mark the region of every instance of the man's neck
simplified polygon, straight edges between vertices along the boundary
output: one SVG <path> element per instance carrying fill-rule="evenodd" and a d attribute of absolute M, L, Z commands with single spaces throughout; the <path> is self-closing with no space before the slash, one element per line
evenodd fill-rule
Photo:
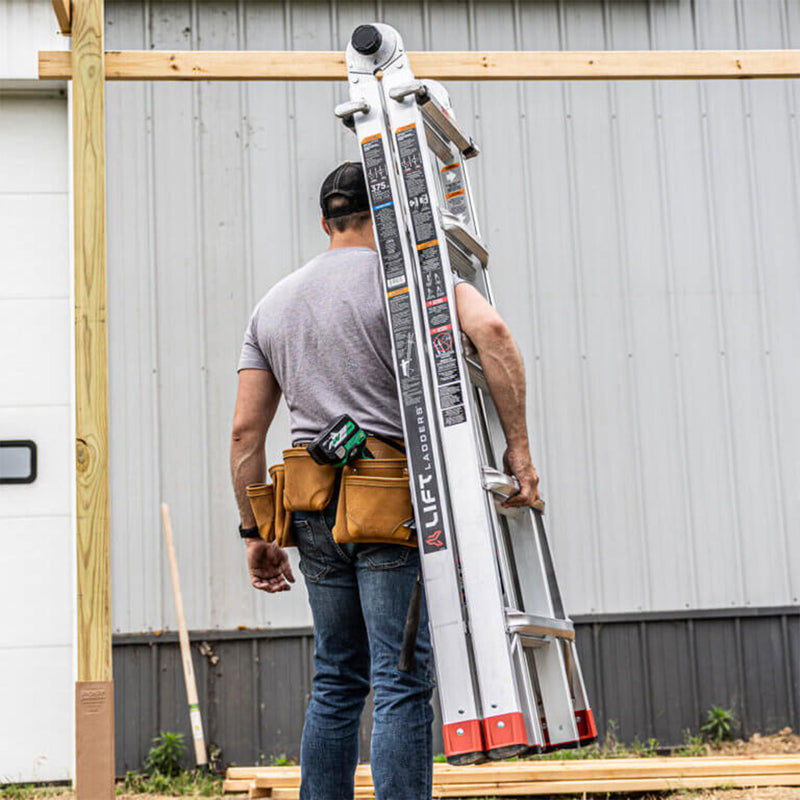
<path fill-rule="evenodd" d="M 362 232 L 349 230 L 341 233 L 336 233 L 332 236 L 330 241 L 329 250 L 347 247 L 365 247 L 375 250 L 374 237 L 370 233 L 366 235 Z"/>

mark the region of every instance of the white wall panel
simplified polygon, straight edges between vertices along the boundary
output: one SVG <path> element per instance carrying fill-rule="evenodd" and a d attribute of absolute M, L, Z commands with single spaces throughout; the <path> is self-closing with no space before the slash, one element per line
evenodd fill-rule
<path fill-rule="evenodd" d="M 68 218 L 68 200 L 66 194 L 16 194 L 0 194 L 0 239 L 2 243 L 2 257 L 0 261 L 0 281 L 3 297 L 69 297 L 69 273 L 64 268 L 64 259 L 69 247 Z"/>
<path fill-rule="evenodd" d="M 72 433 L 71 369 L 67 168 L 67 118 L 65 98 L 56 95 L 0 94 L 0 377 L 0 439 L 32 439 L 37 445 L 38 476 L 33 484 L 0 485 L 0 608 L 4 611 L 0 632 L 0 781 L 66 780 L 74 773 L 72 644 L 74 599 L 73 572 L 74 553 L 72 496 L 74 452 Z M 5 33 L 3 15 L 8 22 L 9 5 L 0 6 L 0 43 Z M 21 37 L 25 29 L 14 30 Z"/>
<path fill-rule="evenodd" d="M 800 146 L 798 81 L 452 84 L 457 115 L 483 148 L 472 169 L 498 304 L 518 338 L 530 378 L 528 406 L 535 458 L 543 478 L 551 536 L 567 603 L 572 613 L 798 604 L 800 545 L 794 487 L 800 478 L 800 336 L 796 311 L 800 297 Z M 110 84 L 108 85 L 110 318 L 115 629 L 127 631 L 175 626 L 158 525 L 158 500 L 172 503 L 191 628 L 308 624 L 308 613 L 300 587 L 280 599 L 257 595 L 247 584 L 226 460 L 238 346 L 250 309 L 269 286 L 325 247 L 316 206 L 319 182 L 335 162 L 356 155 L 354 139 L 332 117 L 343 83 Z M 354 25 L 380 17 L 400 28 L 409 49 L 659 49 L 800 47 L 800 0 L 680 2 L 338 2 L 108 2 L 110 48 L 343 49 Z M 288 442 L 288 416 L 281 410 L 266 443 L 271 463 Z"/>
<path fill-rule="evenodd" d="M 0 80 L 38 80 L 38 50 L 69 50 L 69 38 L 61 36 L 51 2 L 47 0 L 0 0 Z"/>
<path fill-rule="evenodd" d="M 65 781 L 73 778 L 74 748 L 74 686 L 72 674 L 72 647 L 66 646 L 0 647 L 3 668 L 3 679 L 0 683 L 0 703 L 3 709 L 3 724 L 0 728 L 0 781 L 7 782 Z"/>
<path fill-rule="evenodd" d="M 67 176 L 65 168 L 68 143 L 65 134 L 64 104 L 48 96 L 34 97 L 0 93 L 0 139 L 3 143 L 0 153 L 0 193 L 32 194 L 37 193 L 67 193 Z M 43 229 L 42 236 L 47 235 L 47 231 Z"/>
<path fill-rule="evenodd" d="M 72 570 L 68 568 L 74 556 L 70 516 L 36 516 L 24 517 L 0 517 L 0 600 L 0 607 L 14 612 L 4 616 L 4 625 L 0 629 L 0 648 L 47 646 L 72 646 Z M 63 595 L 54 601 L 54 587 Z M 61 580 L 66 573 L 66 582 Z"/>
<path fill-rule="evenodd" d="M 69 332 L 71 324 L 71 311 L 68 298 L 15 298 L 0 300 L 0 340 L 5 344 L 0 351 L 0 373 L 3 377 L 3 387 L 0 391 L 0 403 L 5 406 L 52 404 L 56 397 L 61 404 L 68 403 L 71 360 L 68 343 L 65 339 L 65 332 Z"/>

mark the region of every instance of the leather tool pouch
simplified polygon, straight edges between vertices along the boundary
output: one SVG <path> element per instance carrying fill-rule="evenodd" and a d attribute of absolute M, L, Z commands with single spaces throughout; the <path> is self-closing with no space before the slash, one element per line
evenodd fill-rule
<path fill-rule="evenodd" d="M 261 538 L 269 542 L 275 539 L 275 500 L 273 484 L 253 484 L 247 486 L 246 489 L 252 511 L 255 517 Z"/>
<path fill-rule="evenodd" d="M 337 508 L 336 522 L 333 531 L 334 539 L 339 543 L 385 543 L 417 546 L 416 538 L 409 525 L 413 519 L 413 513 L 405 458 L 388 458 L 384 459 L 360 459 L 342 470 L 342 480 Z"/>
<path fill-rule="evenodd" d="M 321 511 L 331 502 L 335 486 L 337 469 L 331 465 L 321 465 L 314 461 L 305 447 L 294 447 L 283 451 L 285 470 L 285 483 L 283 500 L 286 511 Z"/>
<path fill-rule="evenodd" d="M 284 506 L 284 465 L 280 463 L 270 467 L 269 472 L 273 482 L 269 484 L 256 484 L 248 485 L 246 490 L 261 538 L 269 542 L 275 541 L 281 547 L 294 546 L 291 534 L 291 512 L 286 510 Z"/>
<path fill-rule="evenodd" d="M 285 506 L 285 468 L 283 463 L 278 463 L 268 469 L 273 481 L 275 500 L 275 540 L 280 547 L 296 546 L 291 533 L 292 514 Z"/>

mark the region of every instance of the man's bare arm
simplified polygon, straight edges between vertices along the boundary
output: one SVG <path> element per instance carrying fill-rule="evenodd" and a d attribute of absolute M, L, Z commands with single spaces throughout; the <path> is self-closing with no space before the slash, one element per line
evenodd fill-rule
<path fill-rule="evenodd" d="M 265 482 L 266 466 L 264 448 L 267 432 L 276 412 L 281 393 L 280 387 L 270 371 L 250 369 L 239 372 L 239 382 L 231 442 L 231 470 L 235 494 L 243 527 L 255 527 L 255 521 L 246 492 L 246 485 Z M 271 593 L 289 590 L 294 578 L 286 551 L 259 538 L 247 538 L 247 562 L 252 584 L 255 588 Z"/>
<path fill-rule="evenodd" d="M 267 432 L 276 412 L 281 395 L 281 390 L 273 374 L 267 370 L 247 369 L 239 372 L 239 379 L 231 442 L 231 471 L 234 489 L 243 527 L 253 527 L 255 522 L 246 492 L 246 485 L 264 482 L 266 477 L 266 462 L 264 449 Z"/>
<path fill-rule="evenodd" d="M 520 480 L 521 492 L 505 502 L 507 506 L 531 505 L 541 499 L 538 487 L 539 479 L 531 459 L 526 419 L 524 366 L 516 344 L 507 325 L 490 303 L 471 284 L 461 283 L 455 289 L 458 316 L 461 329 L 469 338 L 477 350 L 491 395 L 497 409 L 508 447 L 504 455 L 504 468 Z"/>

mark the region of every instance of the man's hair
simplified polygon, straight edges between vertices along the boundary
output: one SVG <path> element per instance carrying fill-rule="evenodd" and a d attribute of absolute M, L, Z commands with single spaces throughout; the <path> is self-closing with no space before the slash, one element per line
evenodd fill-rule
<path fill-rule="evenodd" d="M 343 233 L 349 230 L 357 230 L 365 226 L 371 220 L 371 215 L 369 211 L 359 211 L 354 213 L 342 216 L 326 217 L 325 220 L 331 232 Z M 339 195 L 330 197 L 327 202 L 327 211 L 334 212 L 349 204 L 350 200 L 346 196 Z"/>

